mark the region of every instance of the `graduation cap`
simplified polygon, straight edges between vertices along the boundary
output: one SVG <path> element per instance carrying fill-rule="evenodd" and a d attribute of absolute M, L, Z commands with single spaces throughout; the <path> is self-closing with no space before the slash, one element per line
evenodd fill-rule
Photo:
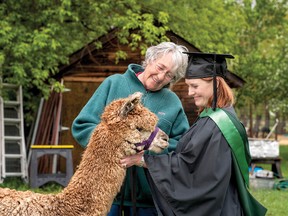
<path fill-rule="evenodd" d="M 186 79 L 193 79 L 200 78 L 213 77 L 213 90 L 214 94 L 212 106 L 213 110 L 215 110 L 217 102 L 217 89 L 216 76 L 219 76 L 225 78 L 227 73 L 227 67 L 226 58 L 234 58 L 234 56 L 227 54 L 206 53 L 196 52 L 184 52 L 189 55 L 189 61 L 185 76 Z"/>

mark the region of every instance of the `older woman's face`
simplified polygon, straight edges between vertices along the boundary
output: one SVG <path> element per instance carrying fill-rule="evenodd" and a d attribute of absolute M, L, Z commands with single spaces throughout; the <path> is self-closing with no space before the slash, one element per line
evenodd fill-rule
<path fill-rule="evenodd" d="M 207 105 L 209 100 L 213 95 L 213 82 L 212 80 L 208 81 L 206 81 L 202 79 L 185 79 L 185 82 L 188 86 L 188 95 L 193 97 L 196 106 L 199 107 L 205 108 Z"/>
<path fill-rule="evenodd" d="M 174 66 L 172 60 L 172 55 L 173 54 L 169 53 L 149 63 L 146 67 L 144 71 L 139 77 L 140 81 L 142 82 L 146 89 L 152 91 L 156 91 L 161 89 L 165 86 L 174 78 L 174 74 L 172 70 Z"/>

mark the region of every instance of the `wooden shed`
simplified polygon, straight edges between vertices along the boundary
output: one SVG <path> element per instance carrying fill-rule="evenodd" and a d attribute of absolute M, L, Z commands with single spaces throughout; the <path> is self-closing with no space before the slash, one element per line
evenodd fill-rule
<path fill-rule="evenodd" d="M 127 70 L 127 65 L 131 63 L 136 63 L 141 64 L 143 57 L 141 55 L 139 50 L 133 51 L 126 45 L 122 45 L 117 41 L 116 30 L 112 30 L 110 33 L 98 39 L 103 45 L 101 49 L 96 49 L 94 41 L 92 42 L 70 56 L 70 60 L 69 64 L 60 67 L 60 73 L 57 74 L 57 79 L 62 79 L 66 88 L 70 89 L 70 91 L 63 93 L 61 121 L 62 126 L 68 127 L 70 128 L 74 119 L 104 79 L 109 76 L 116 73 L 123 73 Z M 193 101 L 187 94 L 188 91 L 183 79 L 173 87 L 173 91 L 177 94 L 182 102 L 190 123 L 194 120 L 196 116 L 195 109 L 193 109 Z M 79 163 L 83 149 L 73 138 L 70 130 L 61 132 L 60 136 L 61 138 L 59 144 L 70 144 L 74 145 L 73 156 L 73 163 L 75 168 Z M 201 51 L 173 32 L 167 32 L 167 36 L 172 42 L 186 46 L 191 52 L 194 51 L 199 52 Z M 234 87 L 240 87 L 243 83 L 242 79 L 231 73 L 230 76 L 230 84 Z M 115 63 L 116 53 L 119 49 L 126 51 L 128 55 L 127 59 L 119 61 L 118 65 Z"/>

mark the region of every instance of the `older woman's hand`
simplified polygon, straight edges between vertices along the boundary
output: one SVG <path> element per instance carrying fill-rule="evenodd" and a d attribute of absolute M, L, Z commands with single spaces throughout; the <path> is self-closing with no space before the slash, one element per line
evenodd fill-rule
<path fill-rule="evenodd" d="M 142 167 L 146 167 L 143 156 L 144 152 L 145 151 L 142 151 L 134 155 L 128 156 L 125 157 L 120 160 L 120 163 L 122 167 L 127 168 L 128 168 L 134 165 Z"/>

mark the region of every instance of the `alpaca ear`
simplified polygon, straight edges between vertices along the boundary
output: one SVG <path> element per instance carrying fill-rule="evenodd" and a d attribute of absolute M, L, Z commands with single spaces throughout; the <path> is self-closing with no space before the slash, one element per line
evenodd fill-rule
<path fill-rule="evenodd" d="M 129 112 L 133 110 L 138 103 L 140 103 L 142 95 L 142 93 L 138 92 L 135 93 L 129 96 L 127 100 L 120 110 L 120 117 L 128 117 L 126 116 L 130 113 Z"/>

